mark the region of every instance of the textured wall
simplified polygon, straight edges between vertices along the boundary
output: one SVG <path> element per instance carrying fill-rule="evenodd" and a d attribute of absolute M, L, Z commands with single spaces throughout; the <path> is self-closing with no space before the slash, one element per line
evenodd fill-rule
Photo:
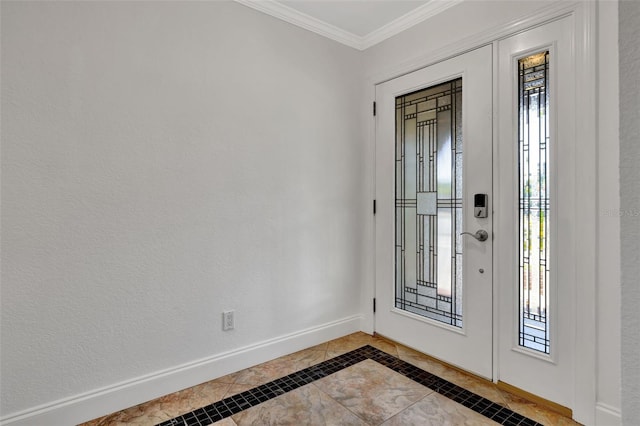
<path fill-rule="evenodd" d="M 621 218 L 622 304 L 622 412 L 624 425 L 640 425 L 640 255 L 640 40 L 638 36 L 640 25 L 640 2 L 627 0 L 619 2 L 619 46 L 620 68 L 620 158 Z"/>
<path fill-rule="evenodd" d="M 359 313 L 361 232 L 360 217 L 364 216 L 362 194 L 362 149 L 359 122 L 350 118 L 361 104 L 358 56 L 349 48 L 231 2 L 2 2 L 2 385 L 2 416 L 167 368 Z M 221 311 L 235 308 L 237 330 L 221 332 Z"/>

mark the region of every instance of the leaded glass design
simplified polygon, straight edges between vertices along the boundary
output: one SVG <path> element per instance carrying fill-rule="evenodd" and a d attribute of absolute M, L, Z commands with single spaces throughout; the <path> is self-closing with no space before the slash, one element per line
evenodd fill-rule
<path fill-rule="evenodd" d="M 462 328 L 462 241 L 459 234 L 462 229 L 462 78 L 454 80 L 396 98 L 395 211 L 396 250 L 395 255 L 395 306 L 400 309 L 451 325 Z"/>
<path fill-rule="evenodd" d="M 548 354 L 550 350 L 548 313 L 549 299 L 549 230 L 550 210 L 549 187 L 550 174 L 549 147 L 549 52 L 545 51 L 518 60 L 519 72 L 519 260 L 520 273 L 519 286 L 519 345 L 531 349 Z"/>

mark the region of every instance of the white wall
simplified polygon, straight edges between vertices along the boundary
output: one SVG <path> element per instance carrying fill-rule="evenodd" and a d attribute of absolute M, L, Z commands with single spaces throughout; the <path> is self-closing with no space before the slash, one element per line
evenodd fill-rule
<path fill-rule="evenodd" d="M 620 1 L 619 6 L 620 64 L 620 141 L 621 247 L 622 259 L 621 263 L 622 275 L 622 369 L 624 373 L 622 381 L 622 409 L 624 425 L 640 425 L 640 331 L 640 241 L 640 46 L 638 38 L 638 28 L 640 28 L 640 3 L 633 1 Z"/>
<path fill-rule="evenodd" d="M 617 128 L 618 115 L 617 100 L 617 2 L 603 1 L 598 3 L 597 34 L 598 63 L 598 146 L 597 194 L 599 210 L 597 230 L 597 268 L 598 272 L 596 313 L 597 317 L 597 351 L 596 392 L 598 405 L 595 417 L 598 424 L 613 425 L 620 420 L 620 326 L 619 309 L 620 305 L 619 234 L 620 220 L 618 213 L 619 202 Z M 551 4 L 543 1 L 525 1 L 521 2 L 505 1 L 463 2 L 439 15 L 365 51 L 364 56 L 364 66 L 368 77 L 364 90 L 369 102 L 374 100 L 373 84 L 428 63 L 432 55 L 442 56 L 449 46 L 455 44 L 468 44 L 480 39 L 482 35 L 498 27 L 514 25 Z M 367 117 L 364 123 L 372 141 L 373 129 L 371 117 Z M 365 300 L 374 296 L 363 289 Z M 369 326 L 373 324 L 370 314 L 366 313 Z M 373 265 L 373 254 L 369 254 L 369 264 Z M 373 281 L 373 267 L 367 269 Z M 371 181 L 369 191 L 373 192 Z"/>
<path fill-rule="evenodd" d="M 361 104 L 360 59 L 354 50 L 234 3 L 225 2 L 2 2 L 2 375 L 1 414 L 6 419 L 19 412 L 242 347 L 359 315 L 363 230 L 360 220 L 370 205 L 361 193 L 364 161 L 360 122 L 352 118 Z M 237 330 L 221 332 L 221 311 L 235 308 Z M 121 404 L 142 402 L 129 399 Z"/>

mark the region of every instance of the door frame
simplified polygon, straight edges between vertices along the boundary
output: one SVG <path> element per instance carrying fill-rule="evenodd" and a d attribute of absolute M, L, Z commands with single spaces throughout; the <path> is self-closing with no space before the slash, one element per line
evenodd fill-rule
<path fill-rule="evenodd" d="M 583 183 L 576 186 L 576 199 L 581 200 L 582 214 L 576 221 L 574 246 L 577 259 L 582 259 L 580 266 L 574 264 L 576 281 L 580 283 L 580 291 L 575 294 L 576 305 L 575 320 L 576 324 L 573 395 L 574 404 L 572 408 L 574 420 L 591 425 L 595 422 L 596 396 L 596 275 L 596 228 L 597 220 L 596 188 L 596 105 L 596 2 L 577 1 L 569 3 L 561 2 L 553 3 L 541 11 L 522 19 L 499 26 L 427 53 L 411 61 L 395 65 L 368 78 L 366 83 L 369 107 L 375 100 L 375 85 L 461 54 L 487 44 L 493 44 L 494 54 L 494 69 L 497 69 L 497 41 L 517 33 L 568 16 L 572 17 L 574 25 L 574 47 L 576 70 L 576 86 L 591 89 L 576 91 L 575 138 L 580 141 L 580 149 L 576 151 L 576 163 L 575 180 Z M 371 238 L 367 275 L 371 284 L 363 289 L 362 309 L 363 315 L 362 329 L 366 332 L 374 333 L 374 314 L 371 308 L 375 293 L 375 222 L 373 216 L 368 225 Z M 368 205 L 375 197 L 375 142 L 376 134 L 375 117 L 370 117 L 368 144 L 370 165 L 367 169 L 370 181 Z M 498 354 L 497 310 L 494 310 L 494 355 Z M 497 99 L 497 73 L 493 73 L 494 99 Z M 499 361 L 494 356 L 494 378 L 498 375 Z M 493 126 L 497 129 L 497 116 L 494 103 Z M 494 306 L 498 306 L 497 294 L 494 290 Z M 494 148 L 497 142 L 497 132 L 494 131 Z M 497 265 L 494 257 L 494 271 Z"/>

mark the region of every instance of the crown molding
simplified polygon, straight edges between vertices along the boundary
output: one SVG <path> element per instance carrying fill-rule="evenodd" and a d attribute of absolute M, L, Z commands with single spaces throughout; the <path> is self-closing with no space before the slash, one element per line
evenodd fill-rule
<path fill-rule="evenodd" d="M 362 45 L 362 38 L 356 35 L 332 25 L 273 0 L 234 0 L 236 2 L 292 24 L 333 40 L 359 50 L 363 50 Z"/>
<path fill-rule="evenodd" d="M 417 24 L 426 20 L 463 1 L 464 0 L 432 0 L 383 26 L 365 36 L 359 36 L 301 12 L 274 0 L 233 0 L 238 3 L 305 29 L 358 50 L 364 50 L 385 40 Z"/>
<path fill-rule="evenodd" d="M 364 50 L 385 40 L 422 22 L 462 2 L 464 0 L 432 0 L 427 3 L 409 12 L 361 38 L 362 42 L 360 50 Z"/>

